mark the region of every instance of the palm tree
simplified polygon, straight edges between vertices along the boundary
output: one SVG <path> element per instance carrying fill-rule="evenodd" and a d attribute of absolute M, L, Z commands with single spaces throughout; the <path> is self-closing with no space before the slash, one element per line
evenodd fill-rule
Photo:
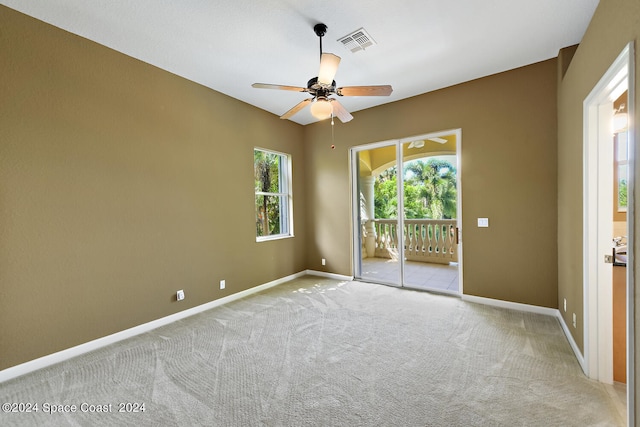
<path fill-rule="evenodd" d="M 420 160 L 408 162 L 404 167 L 404 214 L 406 218 L 452 219 L 457 216 L 457 197 L 456 170 L 454 166 L 446 160 L 438 158 L 431 158 L 426 161 Z M 392 218 L 397 217 L 397 168 L 394 166 L 381 173 L 376 180 L 374 187 L 375 203 L 375 218 Z"/>
<path fill-rule="evenodd" d="M 409 163 L 405 166 L 405 170 L 411 172 L 411 177 L 407 180 L 420 184 L 420 194 L 429 217 L 433 219 L 455 218 L 457 210 L 457 201 L 456 170 L 448 161 L 436 158 L 432 158 L 425 162 L 421 160 Z"/>

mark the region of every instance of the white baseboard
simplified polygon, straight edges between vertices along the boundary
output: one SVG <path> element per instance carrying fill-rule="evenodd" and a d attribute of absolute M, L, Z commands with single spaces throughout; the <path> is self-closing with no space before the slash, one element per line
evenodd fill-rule
<path fill-rule="evenodd" d="M 559 310 L 556 310 L 556 316 L 567 339 L 581 367 L 584 374 L 588 376 L 588 373 L 584 357 L 580 351 L 577 344 L 574 339 L 566 323 Z"/>
<path fill-rule="evenodd" d="M 493 306 L 503 308 L 527 312 L 542 314 L 551 316 L 555 316 L 556 309 L 532 305 L 513 302 L 481 297 L 469 295 L 462 295 L 462 300 L 475 303 Z"/>
<path fill-rule="evenodd" d="M 468 295 L 462 295 L 462 299 L 466 301 L 476 303 L 509 309 L 546 315 L 552 316 L 557 318 L 566 337 L 573 351 L 575 356 L 583 371 L 586 375 L 587 372 L 584 358 L 575 341 L 559 310 L 552 308 L 531 305 L 493 299 Z"/>
<path fill-rule="evenodd" d="M 75 357 L 152 330 L 221 305 L 234 301 L 306 275 L 314 275 L 335 278 L 346 281 L 348 276 L 342 276 L 306 270 L 221 298 L 174 314 L 97 339 L 54 353 L 0 371 L 0 383 Z"/>
<path fill-rule="evenodd" d="M 337 280 L 342 280 L 349 281 L 353 280 L 353 276 L 348 276 L 331 273 L 318 271 L 314 270 L 306 270 L 305 274 L 310 275 L 312 275 L 329 278 Z"/>

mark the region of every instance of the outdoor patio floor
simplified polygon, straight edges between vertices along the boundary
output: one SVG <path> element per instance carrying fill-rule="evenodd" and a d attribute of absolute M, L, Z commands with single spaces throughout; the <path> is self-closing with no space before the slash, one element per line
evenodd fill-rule
<path fill-rule="evenodd" d="M 458 263 L 444 264 L 438 264 L 409 261 L 405 261 L 405 281 L 404 286 L 417 289 L 438 291 L 450 293 L 459 293 L 459 284 Z M 362 260 L 362 279 L 399 286 L 400 284 L 400 265 L 397 259 L 371 258 L 366 258 Z"/>

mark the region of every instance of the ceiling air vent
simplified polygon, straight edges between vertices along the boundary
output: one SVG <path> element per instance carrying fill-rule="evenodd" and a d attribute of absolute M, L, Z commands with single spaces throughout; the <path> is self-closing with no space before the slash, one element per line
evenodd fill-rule
<path fill-rule="evenodd" d="M 371 37 L 364 29 L 365 28 L 360 28 L 354 32 L 337 40 L 345 46 L 345 47 L 353 53 L 360 51 L 375 45 L 375 41 Z"/>

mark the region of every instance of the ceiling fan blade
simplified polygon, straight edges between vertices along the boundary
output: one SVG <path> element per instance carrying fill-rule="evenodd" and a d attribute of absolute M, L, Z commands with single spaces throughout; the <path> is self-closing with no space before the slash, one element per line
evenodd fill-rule
<path fill-rule="evenodd" d="M 433 137 L 431 138 L 427 138 L 431 141 L 438 143 L 443 144 L 448 142 L 448 140 L 443 138 L 437 137 Z"/>
<path fill-rule="evenodd" d="M 280 119 L 287 119 L 291 117 L 301 110 L 302 109 L 308 104 L 312 101 L 313 98 L 309 98 L 302 101 L 296 105 L 280 117 Z"/>
<path fill-rule="evenodd" d="M 353 117 L 336 99 L 330 98 L 331 104 L 333 108 L 333 110 L 334 116 L 338 117 L 343 123 L 350 122 L 353 118 Z"/>
<path fill-rule="evenodd" d="M 339 56 L 329 53 L 322 53 L 321 57 L 319 73 L 318 74 L 318 82 L 327 85 L 331 85 L 333 81 L 339 65 L 341 59 Z"/>
<path fill-rule="evenodd" d="M 307 88 L 291 86 L 282 85 L 268 84 L 259 83 L 256 83 L 252 84 L 253 89 L 254 88 L 269 89 L 284 90 L 300 92 L 307 92 L 308 90 Z"/>
<path fill-rule="evenodd" d="M 377 86 L 355 86 L 336 88 L 336 94 L 340 96 L 388 96 L 392 93 L 393 89 L 390 85 L 381 85 Z"/>

